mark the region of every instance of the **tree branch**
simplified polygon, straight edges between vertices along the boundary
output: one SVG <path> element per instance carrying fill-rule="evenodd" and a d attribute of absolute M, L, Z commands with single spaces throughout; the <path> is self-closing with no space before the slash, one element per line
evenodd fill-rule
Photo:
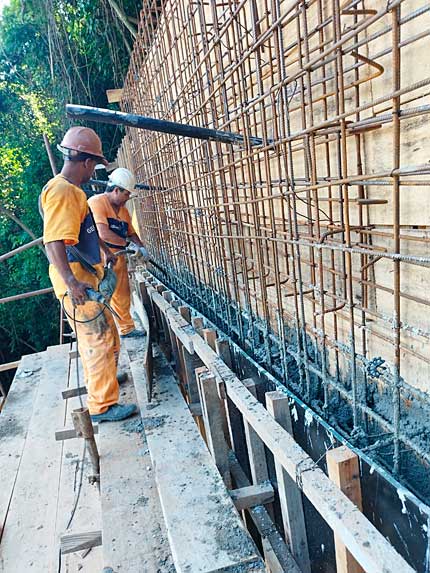
<path fill-rule="evenodd" d="M 36 235 L 13 213 L 4 207 L 0 205 L 0 214 L 4 215 L 12 220 L 24 230 L 33 240 L 37 239 Z M 46 256 L 45 250 L 42 245 L 38 245 L 38 247 L 45 256 Z"/>
<path fill-rule="evenodd" d="M 109 4 L 111 8 L 116 14 L 117 16 L 128 30 L 133 37 L 135 40 L 137 36 L 137 33 L 135 29 L 131 24 L 128 17 L 119 6 L 115 0 L 108 0 Z"/>

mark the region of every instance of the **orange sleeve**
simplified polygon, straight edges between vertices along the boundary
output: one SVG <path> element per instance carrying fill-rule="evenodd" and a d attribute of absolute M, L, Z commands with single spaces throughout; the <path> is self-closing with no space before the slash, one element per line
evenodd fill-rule
<path fill-rule="evenodd" d="M 42 196 L 42 206 L 44 217 L 44 223 L 43 242 L 45 243 L 62 240 L 67 244 L 75 245 L 78 241 L 81 223 L 86 214 L 87 210 L 86 201 L 81 199 L 71 187 L 63 184 L 54 184 L 45 190 Z"/>
<path fill-rule="evenodd" d="M 105 201 L 103 195 L 95 195 L 88 200 L 88 204 L 90 208 L 94 218 L 95 224 L 103 224 L 108 225 L 108 221 L 107 219 L 108 215 Z"/>
<path fill-rule="evenodd" d="M 132 222 L 130 214 L 127 208 L 125 206 L 122 214 L 123 218 L 128 224 L 128 236 L 130 236 L 136 233 L 136 232 L 132 224 Z"/>

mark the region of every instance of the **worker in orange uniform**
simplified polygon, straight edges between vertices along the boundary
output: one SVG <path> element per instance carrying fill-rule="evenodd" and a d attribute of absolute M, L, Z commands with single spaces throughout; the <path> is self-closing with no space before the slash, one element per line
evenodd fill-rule
<path fill-rule="evenodd" d="M 87 198 L 80 186 L 89 181 L 98 162 L 108 163 L 103 155 L 101 142 L 97 134 L 91 129 L 83 127 L 73 127 L 67 131 L 59 148 L 65 158 L 61 172 L 46 184 L 40 196 L 40 207 L 44 222 L 43 238 L 50 264 L 49 274 L 56 295 L 63 305 L 70 324 L 76 335 L 88 390 L 87 404 L 92 420 L 98 422 L 123 420 L 136 412 L 136 406 L 119 404 L 119 388 L 116 374 L 119 349 L 119 337 L 112 315 L 104 306 L 88 299 L 87 288 L 97 290 L 103 274 L 101 249 L 107 261 L 115 262 L 116 258 L 99 237 L 87 203 Z"/>
<path fill-rule="evenodd" d="M 100 237 L 110 248 L 113 253 L 123 250 L 127 246 L 127 241 L 131 241 L 131 245 L 135 251 L 142 256 L 144 261 L 148 260 L 148 254 L 139 237 L 133 227 L 130 215 L 126 205 L 135 187 L 136 181 L 134 176 L 128 169 L 118 168 L 111 173 L 105 193 L 91 197 L 88 202 L 94 217 Z M 117 279 L 117 285 L 110 301 L 111 306 L 117 314 L 116 321 L 122 339 L 145 335 L 143 331 L 136 329 L 135 325 L 130 313 L 130 288 L 126 260 L 124 256 L 119 256 L 115 268 Z"/>

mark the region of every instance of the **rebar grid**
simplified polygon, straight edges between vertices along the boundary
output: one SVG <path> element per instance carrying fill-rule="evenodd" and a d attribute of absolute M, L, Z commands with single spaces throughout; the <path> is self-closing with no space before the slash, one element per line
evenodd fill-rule
<path fill-rule="evenodd" d="M 169 284 L 262 364 L 351 439 L 418 488 L 415 454 L 427 470 L 430 458 L 427 430 L 423 427 L 428 411 L 429 340 L 430 336 L 428 283 L 430 259 L 429 199 L 430 167 L 426 145 L 426 122 L 430 109 L 430 71 L 427 54 L 430 43 L 430 7 L 417 0 L 374 1 L 296 0 L 146 1 L 142 12 L 138 36 L 124 88 L 122 111 L 240 133 L 246 142 L 240 146 L 194 140 L 128 128 L 118 160 L 136 171 L 139 181 L 151 187 L 140 192 L 137 207 L 141 233 L 153 256 L 165 267 Z M 262 137 L 263 145 L 251 145 L 250 136 Z"/>

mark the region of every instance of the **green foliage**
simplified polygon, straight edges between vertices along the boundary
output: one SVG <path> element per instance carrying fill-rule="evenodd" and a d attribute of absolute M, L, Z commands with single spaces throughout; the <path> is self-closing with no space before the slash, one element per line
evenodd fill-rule
<path fill-rule="evenodd" d="M 10 5 L 4 8 L 0 26 L 0 255 L 28 242 L 32 239 L 11 216 L 17 218 L 38 238 L 42 232 L 42 224 L 38 210 L 38 197 L 44 184 L 52 175 L 42 136 L 46 134 L 53 145 L 58 142 L 71 123 L 65 116 L 64 105 L 69 102 L 107 107 L 105 90 L 121 86 L 128 66 L 131 35 L 118 18 L 107 0 L 11 0 Z M 0 305 L 0 363 L 17 359 L 23 354 L 42 349 L 58 341 L 59 305 L 51 294 Z M 0 263 L 0 298 L 50 286 L 47 259 L 38 247 L 33 248 Z M 121 136 L 121 131 L 111 126 L 93 126 L 102 137 L 105 153 L 110 160 L 114 159 Z M 120 6 L 128 16 L 137 17 L 140 3 L 124 0 Z"/>

